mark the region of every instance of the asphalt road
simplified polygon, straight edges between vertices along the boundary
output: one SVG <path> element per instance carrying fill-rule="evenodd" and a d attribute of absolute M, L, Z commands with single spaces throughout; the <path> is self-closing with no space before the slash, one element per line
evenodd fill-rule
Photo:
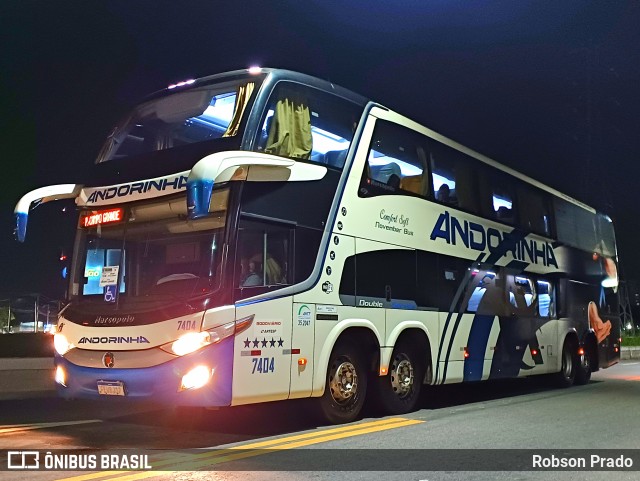
<path fill-rule="evenodd" d="M 640 362 L 627 362 L 595 374 L 588 385 L 566 389 L 551 388 L 540 378 L 431 388 L 425 394 L 419 411 L 404 416 L 384 417 L 369 407 L 360 421 L 345 426 L 329 426 L 319 423 L 309 402 L 287 402 L 209 411 L 171 411 L 152 405 L 124 403 L 112 398 L 100 402 L 68 401 L 52 398 L 0 401 L 0 450 L 66 449 L 97 457 L 99 467 L 100 456 L 113 450 L 127 450 L 126 454 L 146 454 L 155 471 L 99 471 L 92 473 L 74 471 L 0 472 L 0 480 L 104 480 L 132 481 L 142 479 L 184 480 L 215 479 L 234 481 L 265 480 L 331 480 L 335 479 L 452 480 L 599 479 L 640 480 L 640 452 L 624 452 L 628 449 L 640 449 Z M 572 458 L 584 457 L 589 465 L 592 455 L 633 457 L 637 471 L 594 471 L 560 470 L 512 471 L 524 458 L 528 469 L 533 454 L 549 455 L 544 450 L 554 450 Z M 483 471 L 497 465 L 503 470 Z M 426 471 L 436 464 L 440 471 Z"/>

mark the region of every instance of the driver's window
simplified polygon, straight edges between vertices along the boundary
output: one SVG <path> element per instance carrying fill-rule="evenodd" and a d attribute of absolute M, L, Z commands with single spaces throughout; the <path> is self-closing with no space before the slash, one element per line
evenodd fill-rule
<path fill-rule="evenodd" d="M 250 293 L 243 293 L 240 297 L 257 294 L 252 288 L 266 288 L 270 290 L 291 284 L 292 267 L 290 260 L 292 229 L 268 225 L 246 222 L 239 229 L 236 260 L 235 286 L 242 290 L 251 289 Z"/>

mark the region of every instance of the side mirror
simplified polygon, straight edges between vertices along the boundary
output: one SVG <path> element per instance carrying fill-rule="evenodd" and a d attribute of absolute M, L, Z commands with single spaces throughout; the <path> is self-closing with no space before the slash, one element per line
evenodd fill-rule
<path fill-rule="evenodd" d="M 26 232 L 29 212 L 33 203 L 45 203 L 50 201 L 76 197 L 82 188 L 82 186 L 77 184 L 60 184 L 36 189 L 24 195 L 16 205 L 14 212 L 16 220 L 14 231 L 14 235 L 17 241 L 24 242 L 26 236 Z"/>

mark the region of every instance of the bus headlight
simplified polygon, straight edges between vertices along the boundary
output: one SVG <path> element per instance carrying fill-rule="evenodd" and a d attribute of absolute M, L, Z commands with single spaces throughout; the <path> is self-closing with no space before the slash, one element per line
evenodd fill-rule
<path fill-rule="evenodd" d="M 176 355 L 181 356 L 194 352 L 208 345 L 217 343 L 224 339 L 233 335 L 237 332 L 237 321 L 218 326 L 207 331 L 199 332 L 190 332 L 183 335 L 175 341 L 159 347 L 165 351 Z"/>
<path fill-rule="evenodd" d="M 54 347 L 57 353 L 62 356 L 63 355 L 75 346 L 73 344 L 69 343 L 67 339 L 64 335 L 60 333 L 56 333 L 54 336 Z"/>
<path fill-rule="evenodd" d="M 211 338 L 208 332 L 190 332 L 183 335 L 171 344 L 170 345 L 171 352 L 179 356 L 182 356 L 194 352 L 203 347 L 211 343 Z"/>

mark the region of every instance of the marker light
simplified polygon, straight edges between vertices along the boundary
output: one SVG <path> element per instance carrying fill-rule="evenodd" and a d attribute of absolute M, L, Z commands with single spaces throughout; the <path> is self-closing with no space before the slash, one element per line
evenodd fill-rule
<path fill-rule="evenodd" d="M 183 81 L 175 83 L 177 84 L 172 84 L 167 87 L 169 89 L 173 89 L 177 87 L 181 87 L 186 85 L 190 85 L 194 83 L 197 80 L 193 79 Z"/>
<path fill-rule="evenodd" d="M 68 342 L 67 338 L 61 333 L 56 333 L 54 336 L 54 347 L 56 351 L 59 355 L 63 355 L 75 346 Z"/>
<path fill-rule="evenodd" d="M 381 373 L 379 374 L 383 376 L 387 374 L 388 370 L 386 367 L 381 367 L 379 372 Z"/>
<path fill-rule="evenodd" d="M 307 362 L 307 359 L 305 358 L 299 358 L 298 361 L 298 365 L 301 366 L 306 366 Z"/>
<path fill-rule="evenodd" d="M 249 66 L 248 72 L 253 75 L 261 73 L 262 70 L 260 66 L 251 66 L 250 68 Z"/>
<path fill-rule="evenodd" d="M 181 356 L 191 353 L 211 343 L 211 338 L 208 332 L 190 332 L 183 335 L 171 344 L 171 349 L 176 355 Z"/>
<path fill-rule="evenodd" d="M 203 365 L 199 365 L 192 369 L 185 375 L 183 376 L 181 384 L 179 391 L 197 389 L 202 387 L 208 383 L 211 378 L 213 374 L 213 370 Z"/>
<path fill-rule="evenodd" d="M 535 349 L 532 349 L 531 352 L 532 356 L 536 356 L 538 353 L 539 352 Z"/>
<path fill-rule="evenodd" d="M 469 356 L 469 353 L 467 347 L 464 347 L 464 357 L 466 360 Z"/>
<path fill-rule="evenodd" d="M 585 352 L 583 348 L 579 348 L 578 353 L 579 356 L 583 356 Z"/>
<path fill-rule="evenodd" d="M 55 378 L 55 382 L 67 388 L 66 383 L 66 374 L 64 370 L 61 366 L 56 367 Z"/>

